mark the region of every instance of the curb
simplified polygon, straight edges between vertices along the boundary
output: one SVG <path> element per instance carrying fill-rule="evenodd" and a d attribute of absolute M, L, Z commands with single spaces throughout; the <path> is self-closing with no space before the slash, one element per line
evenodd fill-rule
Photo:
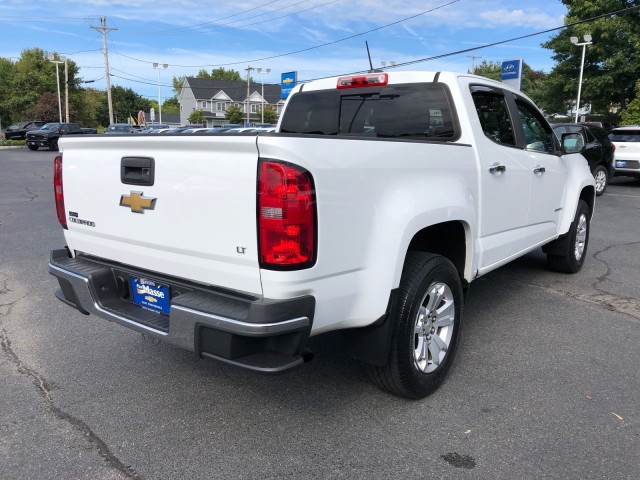
<path fill-rule="evenodd" d="M 0 150 L 3 149 L 11 149 L 26 148 L 26 145 L 18 145 L 16 146 L 0 146 Z"/>

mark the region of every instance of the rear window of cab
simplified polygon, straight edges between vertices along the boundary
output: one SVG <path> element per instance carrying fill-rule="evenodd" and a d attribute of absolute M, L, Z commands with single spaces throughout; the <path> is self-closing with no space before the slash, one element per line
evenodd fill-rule
<path fill-rule="evenodd" d="M 616 142 L 640 142 L 640 128 L 637 130 L 614 130 L 610 133 L 609 137 L 611 141 Z"/>
<path fill-rule="evenodd" d="M 345 90 L 329 90 L 302 92 L 296 94 L 289 100 L 281 124 L 280 131 L 286 133 L 395 139 L 439 141 L 455 141 L 460 136 L 458 123 L 450 93 L 446 85 L 439 83 L 399 84 L 378 87 L 368 87 Z"/>

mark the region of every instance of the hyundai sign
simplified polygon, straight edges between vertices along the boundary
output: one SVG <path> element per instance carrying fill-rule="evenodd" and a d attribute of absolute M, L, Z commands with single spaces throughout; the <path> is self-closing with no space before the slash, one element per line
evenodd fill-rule
<path fill-rule="evenodd" d="M 503 62 L 502 65 L 501 78 L 502 82 L 516 89 L 521 90 L 522 80 L 522 67 L 523 63 L 522 59 L 518 59 L 514 60 L 508 60 Z"/>
<path fill-rule="evenodd" d="M 281 75 L 281 98 L 286 100 L 288 96 L 297 83 L 297 72 L 293 72 L 283 73 Z"/>

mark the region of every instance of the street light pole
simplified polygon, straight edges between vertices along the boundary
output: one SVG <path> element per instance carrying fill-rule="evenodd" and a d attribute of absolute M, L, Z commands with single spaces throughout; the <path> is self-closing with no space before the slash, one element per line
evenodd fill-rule
<path fill-rule="evenodd" d="M 264 109 L 265 105 L 264 92 L 264 76 L 265 74 L 269 74 L 271 70 L 270 68 L 262 69 L 264 68 L 257 68 L 258 73 L 261 75 L 262 83 L 261 88 L 262 86 L 261 96 L 262 100 L 261 105 L 261 115 L 262 113 L 261 123 L 264 123 Z"/>
<path fill-rule="evenodd" d="M 153 68 L 157 70 L 158 80 L 158 99 L 159 119 L 159 123 L 162 123 L 161 108 L 161 97 L 160 76 L 160 70 L 168 68 L 168 64 L 165 64 L 153 63 Z"/>
<path fill-rule="evenodd" d="M 256 69 L 253 67 L 248 66 L 245 70 L 247 71 L 247 87 L 246 108 L 246 126 L 250 125 L 250 104 L 249 100 L 250 94 L 250 71 Z"/>
<path fill-rule="evenodd" d="M 59 80 L 59 73 L 58 64 L 64 63 L 64 61 L 59 60 L 55 60 L 55 58 L 53 54 L 48 55 L 48 59 L 56 65 L 56 81 L 58 101 L 59 113 L 59 122 L 62 123 L 62 117 L 61 98 Z"/>
<path fill-rule="evenodd" d="M 66 123 L 70 123 L 69 110 L 69 96 L 68 89 L 69 85 L 68 76 L 68 70 L 67 59 L 68 58 L 64 57 L 65 75 L 65 119 Z"/>
<path fill-rule="evenodd" d="M 576 104 L 576 108 L 575 123 L 577 123 L 579 118 L 579 111 L 581 95 L 581 88 L 583 76 L 584 61 L 585 61 L 586 46 L 592 44 L 592 37 L 589 33 L 583 36 L 585 42 L 581 43 L 578 43 L 579 41 L 578 37 L 571 37 L 570 40 L 574 45 L 578 46 L 582 46 L 582 53 L 581 66 L 580 70 L 578 91 Z"/>

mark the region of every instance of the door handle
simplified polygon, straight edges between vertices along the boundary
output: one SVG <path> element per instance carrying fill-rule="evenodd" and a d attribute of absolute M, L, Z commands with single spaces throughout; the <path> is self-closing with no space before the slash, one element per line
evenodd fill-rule
<path fill-rule="evenodd" d="M 147 157 L 123 157 L 121 160 L 121 183 L 130 185 L 153 186 L 154 184 L 154 170 L 155 162 L 153 158 Z"/>
<path fill-rule="evenodd" d="M 501 174 L 506 171 L 506 166 L 498 164 L 494 164 L 489 167 L 489 172 L 493 174 Z"/>
<path fill-rule="evenodd" d="M 540 166 L 536 166 L 533 171 L 536 174 L 540 174 L 545 173 L 546 170 L 545 167 Z"/>

